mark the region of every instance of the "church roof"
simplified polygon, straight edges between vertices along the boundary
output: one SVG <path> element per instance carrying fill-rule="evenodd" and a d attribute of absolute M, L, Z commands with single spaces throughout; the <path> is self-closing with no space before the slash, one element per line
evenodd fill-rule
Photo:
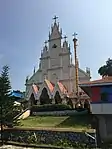
<path fill-rule="evenodd" d="M 63 91 L 63 93 L 67 92 L 66 88 L 64 86 L 61 82 L 57 82 L 58 85 L 62 93 Z"/>
<path fill-rule="evenodd" d="M 88 75 L 85 71 L 80 68 L 78 68 L 80 72 L 82 72 L 85 76 L 89 76 Z M 70 64 L 70 67 L 74 67 L 75 69 L 75 65 L 74 64 Z"/>
<path fill-rule="evenodd" d="M 53 84 L 49 81 L 50 80 L 45 79 L 45 83 L 46 83 L 50 91 L 53 92 L 54 88 Z"/>

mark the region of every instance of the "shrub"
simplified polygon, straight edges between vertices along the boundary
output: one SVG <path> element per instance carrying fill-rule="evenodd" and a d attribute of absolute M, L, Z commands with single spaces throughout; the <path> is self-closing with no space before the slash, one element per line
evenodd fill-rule
<path fill-rule="evenodd" d="M 73 109 L 68 105 L 60 104 L 47 104 L 49 105 L 45 104 L 47 105 L 33 105 L 31 108 L 31 112 L 39 112 L 52 111 L 58 111 L 69 110 Z"/>

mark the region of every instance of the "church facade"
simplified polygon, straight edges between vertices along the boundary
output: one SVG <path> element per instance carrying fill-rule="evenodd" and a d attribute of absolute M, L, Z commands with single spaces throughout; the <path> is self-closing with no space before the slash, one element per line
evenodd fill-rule
<path fill-rule="evenodd" d="M 34 93 L 34 96 L 33 96 L 39 103 L 39 99 L 42 93 L 43 89 L 47 88 L 46 89 L 50 98 L 54 98 L 54 97 L 57 92 L 57 90 L 61 97 L 65 95 L 63 94 L 69 94 L 73 92 L 75 92 L 75 66 L 72 62 L 72 56 L 70 46 L 67 41 L 65 36 L 64 40 L 62 37 L 62 29 L 60 29 L 59 23 L 56 22 L 56 18 L 55 20 L 52 26 L 51 25 L 51 30 L 49 33 L 49 37 L 48 42 L 45 42 L 45 47 L 44 45 L 42 52 L 41 50 L 41 55 L 40 60 L 39 67 L 37 71 L 34 71 L 34 73 L 31 77 L 26 79 L 26 99 L 29 100 Z M 79 82 L 88 81 L 90 80 L 90 70 L 88 69 L 85 71 L 79 68 L 78 71 L 79 78 Z"/>

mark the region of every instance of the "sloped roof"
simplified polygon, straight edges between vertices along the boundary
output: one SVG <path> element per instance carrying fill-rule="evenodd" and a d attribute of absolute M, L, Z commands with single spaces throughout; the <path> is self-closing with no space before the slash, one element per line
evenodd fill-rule
<path fill-rule="evenodd" d="M 80 83 L 79 86 L 92 86 L 105 85 L 112 85 L 112 77 L 103 77 L 102 79 L 91 81 Z"/>
<path fill-rule="evenodd" d="M 11 96 L 17 97 L 18 98 L 24 98 L 24 94 L 20 92 L 13 91 L 11 94 Z"/>
<path fill-rule="evenodd" d="M 89 77 L 87 73 L 83 70 L 80 68 L 78 68 L 78 71 L 82 73 L 86 76 Z M 70 67 L 74 67 L 75 69 L 75 65 L 74 64 L 70 64 Z"/>
<path fill-rule="evenodd" d="M 57 82 L 57 86 L 58 85 L 61 92 L 66 93 L 67 91 L 67 90 L 61 82 Z"/>
<path fill-rule="evenodd" d="M 46 79 L 44 80 L 48 87 L 51 92 L 53 92 L 54 88 L 53 84 L 48 80 Z"/>

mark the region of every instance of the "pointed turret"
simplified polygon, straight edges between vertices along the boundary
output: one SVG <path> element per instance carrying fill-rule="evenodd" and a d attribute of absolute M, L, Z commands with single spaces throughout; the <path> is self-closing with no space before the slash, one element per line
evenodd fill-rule
<path fill-rule="evenodd" d="M 86 72 L 91 79 L 91 75 L 90 68 L 86 67 Z"/>
<path fill-rule="evenodd" d="M 34 66 L 33 74 L 35 74 L 35 68 Z"/>
<path fill-rule="evenodd" d="M 73 64 L 72 54 L 71 53 L 70 64 Z"/>
<path fill-rule="evenodd" d="M 29 76 L 27 76 L 26 79 L 25 83 L 27 84 L 28 80 L 29 80 Z"/>
<path fill-rule="evenodd" d="M 45 46 L 43 48 L 43 53 L 47 51 L 48 49 L 47 45 L 47 41 L 43 42 L 45 43 Z"/>
<path fill-rule="evenodd" d="M 68 49 L 68 43 L 66 39 L 67 39 L 67 36 L 64 36 L 64 40 L 63 45 L 64 48 Z"/>

